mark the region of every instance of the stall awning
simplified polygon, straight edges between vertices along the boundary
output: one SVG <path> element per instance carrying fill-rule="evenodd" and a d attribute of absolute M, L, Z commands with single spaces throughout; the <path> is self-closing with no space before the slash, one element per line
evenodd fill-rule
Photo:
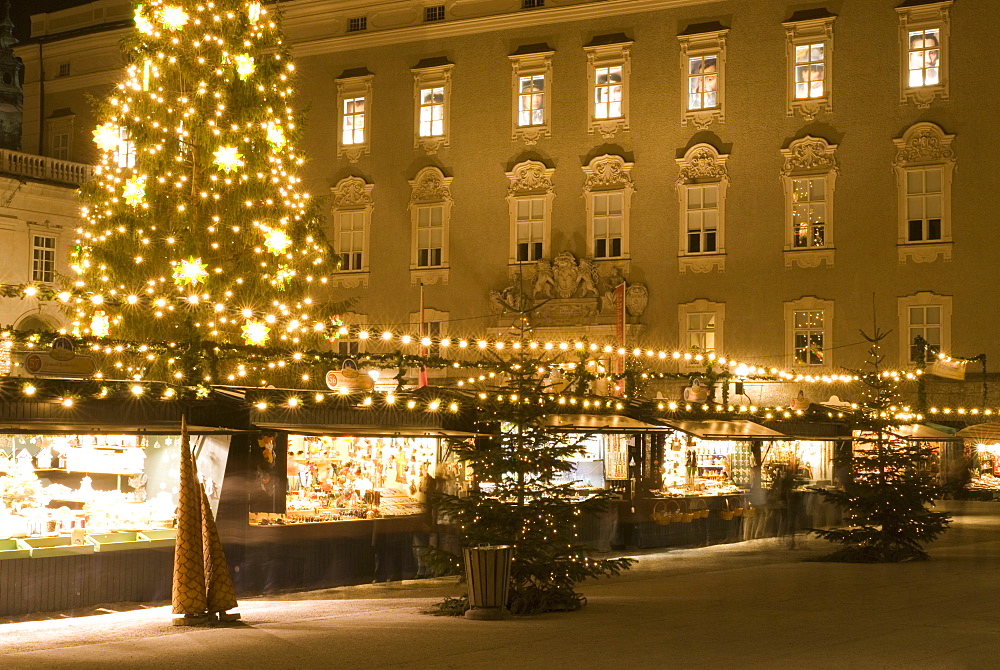
<path fill-rule="evenodd" d="M 42 422 L 35 423 L 29 422 L 24 422 L 17 424 L 0 424 L 0 434 L 67 434 L 72 435 L 83 434 L 128 435 L 180 435 L 180 423 L 172 424 L 120 425 L 75 423 L 71 424 Z M 226 428 L 188 425 L 188 432 L 193 435 L 230 435 L 251 432 L 245 430 Z"/>
<path fill-rule="evenodd" d="M 263 430 L 278 430 L 298 435 L 320 436 L 383 437 L 450 437 L 457 438 L 476 437 L 476 433 L 431 427 L 409 426 L 349 425 L 338 424 L 334 426 L 259 422 L 254 425 Z"/>
<path fill-rule="evenodd" d="M 783 440 L 790 438 L 786 435 L 750 421 L 739 421 L 709 420 L 703 421 L 663 419 L 663 424 L 689 434 L 700 439 L 713 440 Z"/>
<path fill-rule="evenodd" d="M 966 439 L 978 440 L 988 442 L 1000 442 L 1000 423 L 985 423 L 972 425 L 962 429 L 957 432 L 955 437 Z"/>
<path fill-rule="evenodd" d="M 917 441 L 950 441 L 955 439 L 955 435 L 921 424 L 910 424 L 892 428 L 888 431 L 905 439 Z"/>
<path fill-rule="evenodd" d="M 543 418 L 543 425 L 553 428 L 557 428 L 566 432 L 577 432 L 632 433 L 654 431 L 663 431 L 664 427 L 639 421 L 623 415 L 565 414 L 550 414 Z"/>

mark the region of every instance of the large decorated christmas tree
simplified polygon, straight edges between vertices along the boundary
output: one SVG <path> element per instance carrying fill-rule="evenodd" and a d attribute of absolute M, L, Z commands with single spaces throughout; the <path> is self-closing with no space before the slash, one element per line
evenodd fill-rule
<path fill-rule="evenodd" d="M 336 265 L 322 231 L 319 204 L 302 191 L 298 172 L 304 160 L 295 148 L 302 121 L 292 106 L 294 69 L 275 17 L 257 2 L 242 0 L 153 0 L 135 8 L 136 30 L 121 42 L 127 63 L 126 75 L 107 98 L 99 102 L 99 123 L 92 135 L 100 153 L 96 177 L 82 189 L 84 219 L 73 260 L 76 296 L 71 314 L 77 334 L 128 340 L 182 341 L 203 340 L 234 344 L 263 345 L 295 344 L 326 331 L 338 306 L 321 304 L 316 292 Z"/>

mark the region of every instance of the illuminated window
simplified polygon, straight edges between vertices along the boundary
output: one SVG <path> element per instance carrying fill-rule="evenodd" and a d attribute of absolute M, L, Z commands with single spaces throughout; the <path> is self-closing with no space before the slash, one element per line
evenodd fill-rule
<path fill-rule="evenodd" d="M 826 246 L 827 196 L 826 177 L 792 178 L 792 245 L 795 249 Z"/>
<path fill-rule="evenodd" d="M 591 86 L 590 133 L 599 133 L 606 139 L 612 138 L 620 131 L 627 131 L 629 127 L 629 82 L 631 41 L 617 41 L 605 45 L 601 39 L 597 39 L 585 48 L 588 60 Z"/>
<path fill-rule="evenodd" d="M 509 264 L 532 262 L 548 257 L 549 252 L 550 226 L 553 195 L 552 177 L 554 170 L 537 161 L 526 161 L 514 166 L 513 171 L 506 173 L 510 183 L 507 196 L 511 221 L 511 246 Z"/>
<path fill-rule="evenodd" d="M 688 110 L 697 110 L 718 107 L 717 93 L 718 89 L 718 56 L 714 55 L 693 57 L 689 59 L 688 79 Z"/>
<path fill-rule="evenodd" d="M 373 75 L 364 68 L 352 76 L 342 76 L 336 80 L 337 95 L 340 118 L 340 132 L 338 138 L 338 156 L 345 156 L 352 162 L 357 162 L 361 156 L 370 153 L 370 124 Z"/>
<path fill-rule="evenodd" d="M 954 136 L 945 134 L 939 126 L 925 121 L 914 125 L 900 138 L 893 140 L 897 150 L 894 166 L 897 176 L 899 231 L 898 251 L 900 261 L 929 262 L 940 258 L 950 261 L 952 248 L 951 203 L 951 184 L 955 161 L 951 145 Z"/>
<path fill-rule="evenodd" d="M 786 266 L 816 267 L 823 262 L 832 266 L 834 258 L 832 227 L 833 194 L 838 168 L 835 157 L 836 145 L 831 145 L 821 138 L 808 136 L 794 141 L 781 152 L 784 159 L 782 177 L 786 198 L 786 219 L 785 262 Z"/>
<path fill-rule="evenodd" d="M 351 176 L 341 180 L 331 189 L 334 220 L 333 241 L 335 249 L 341 260 L 341 265 L 338 271 L 331 279 L 335 286 L 350 288 L 367 286 L 370 266 L 369 249 L 370 232 L 373 207 L 372 193 L 374 185 L 366 183 L 363 179 Z"/>
<path fill-rule="evenodd" d="M 784 23 L 788 58 L 788 101 L 787 114 L 791 116 L 798 112 L 807 121 L 813 120 L 818 113 L 832 111 L 831 85 L 832 81 L 833 28 L 836 17 L 832 15 L 795 21 L 796 13 L 790 21 Z"/>
<path fill-rule="evenodd" d="M 606 155 L 595 158 L 584 169 L 586 176 L 585 193 L 588 216 L 588 235 L 593 259 L 626 259 L 630 257 L 629 242 L 629 215 L 630 203 L 634 187 L 630 174 L 633 164 L 625 161 L 620 156 Z"/>
<path fill-rule="evenodd" d="M 724 106 L 725 98 L 725 47 L 728 28 L 714 31 L 679 35 L 681 59 L 681 75 L 684 88 L 682 107 L 682 120 L 685 124 L 689 122 L 699 128 L 706 128 L 714 121 L 723 122 L 725 114 Z"/>
<path fill-rule="evenodd" d="M 714 352 L 716 348 L 716 314 L 712 312 L 695 312 L 687 314 L 687 333 L 686 348 L 692 352 L 705 354 Z"/>
<path fill-rule="evenodd" d="M 54 282 L 55 266 L 55 259 L 56 237 L 32 235 L 32 272 L 31 276 L 33 282 L 50 283 Z"/>
<path fill-rule="evenodd" d="M 908 330 L 911 349 L 910 362 L 916 361 L 920 353 L 920 347 L 915 344 L 916 338 L 921 337 L 927 342 L 926 358 L 937 355 L 941 351 L 942 331 L 942 307 L 938 305 L 924 305 L 922 306 L 912 306 L 908 308 L 908 318 L 909 326 Z"/>
<path fill-rule="evenodd" d="M 535 144 L 540 138 L 550 136 L 550 115 L 549 104 L 552 75 L 551 59 L 553 52 L 545 49 L 545 45 L 536 45 L 544 50 L 525 53 L 519 53 L 509 56 L 512 66 L 513 102 L 512 139 L 520 139 L 529 145 Z"/>
<path fill-rule="evenodd" d="M 928 107 L 936 98 L 943 100 L 949 99 L 948 74 L 950 13 L 951 0 L 914 5 L 908 3 L 896 9 L 900 19 L 899 35 L 900 43 L 900 78 L 901 102 L 913 101 L 920 108 Z"/>
<path fill-rule="evenodd" d="M 425 167 L 410 182 L 411 190 L 410 204 L 412 237 L 411 274 L 411 284 L 432 284 L 438 281 L 447 284 L 449 277 L 449 239 L 450 215 L 453 202 L 450 189 L 452 178 L 444 176 L 440 169 L 433 167 Z"/>
<path fill-rule="evenodd" d="M 834 315 L 834 302 L 809 296 L 784 303 L 784 312 L 786 332 L 786 348 L 789 358 L 789 365 L 796 367 L 802 366 L 832 368 L 833 364 L 831 353 L 832 326 Z"/>
<path fill-rule="evenodd" d="M 449 115 L 452 64 L 446 63 L 439 65 L 413 68 L 415 100 L 415 148 L 423 148 L 427 154 L 434 154 L 441 148 L 449 145 L 450 120 Z"/>
<path fill-rule="evenodd" d="M 136 150 L 135 143 L 130 139 L 128 131 L 124 126 L 119 126 L 119 141 L 115 151 L 115 164 L 121 168 L 131 168 L 135 166 L 136 154 Z"/>
<path fill-rule="evenodd" d="M 342 143 L 345 145 L 353 145 L 365 143 L 365 97 L 359 97 L 357 98 L 350 98 L 343 101 L 342 116 Z"/>
<path fill-rule="evenodd" d="M 419 136 L 426 138 L 444 136 L 445 92 L 444 87 L 421 88 L 420 95 L 420 109 Z"/>
<path fill-rule="evenodd" d="M 694 354 L 708 354 L 721 350 L 723 346 L 723 329 L 725 317 L 725 304 L 712 302 L 702 299 L 688 303 L 678 305 L 679 340 L 682 344 L 683 349 Z M 695 360 L 686 363 L 703 369 L 704 364 Z"/>
<path fill-rule="evenodd" d="M 821 98 L 825 96 L 825 46 L 822 42 L 813 44 L 799 45 L 795 47 L 795 98 L 799 100 Z"/>

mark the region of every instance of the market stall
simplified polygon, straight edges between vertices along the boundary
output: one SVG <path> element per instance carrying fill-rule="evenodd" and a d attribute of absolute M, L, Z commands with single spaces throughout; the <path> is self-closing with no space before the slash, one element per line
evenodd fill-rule
<path fill-rule="evenodd" d="M 962 440 L 962 451 L 954 454 L 949 461 L 951 467 L 945 466 L 942 470 L 951 475 L 950 479 L 963 484 L 966 491 L 974 497 L 988 499 L 1000 499 L 1000 423 L 985 423 L 969 426 L 958 431 L 955 437 Z"/>
<path fill-rule="evenodd" d="M 69 411 L 55 402 L 0 402 L 0 614 L 64 609 L 102 602 L 161 599 L 169 596 L 178 484 L 180 415 L 185 410 L 177 403 L 130 403 L 120 400 L 95 400 Z M 218 508 L 232 438 L 239 430 L 194 425 L 190 427 L 192 449 L 197 459 L 199 473 L 214 511 Z"/>
<path fill-rule="evenodd" d="M 432 543 L 434 530 L 425 501 L 432 490 L 455 492 L 463 474 L 448 450 L 448 440 L 469 439 L 474 434 L 454 429 L 454 417 L 445 413 L 411 412 L 386 408 L 370 410 L 345 405 L 306 408 L 293 412 L 283 411 L 257 412 L 253 418 L 256 436 L 248 478 L 256 476 L 259 486 L 250 486 L 245 502 L 244 564 L 238 581 L 243 592 L 266 592 L 290 588 L 322 587 L 412 578 L 419 566 L 414 547 Z"/>

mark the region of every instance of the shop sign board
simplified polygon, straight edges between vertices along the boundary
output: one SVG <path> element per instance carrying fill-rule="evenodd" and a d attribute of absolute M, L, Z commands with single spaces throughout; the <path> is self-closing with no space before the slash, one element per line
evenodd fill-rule
<path fill-rule="evenodd" d="M 80 356 L 75 353 L 74 346 L 71 340 L 62 337 L 54 339 L 50 351 L 34 352 L 25 355 L 23 366 L 26 371 L 36 377 L 79 378 L 87 378 L 93 376 L 97 370 L 97 364 L 94 358 L 87 356 Z"/>
<path fill-rule="evenodd" d="M 371 391 L 375 385 L 371 376 L 360 371 L 356 362 L 352 359 L 344 359 L 341 370 L 326 372 L 326 385 L 332 390 L 345 392 Z"/>

